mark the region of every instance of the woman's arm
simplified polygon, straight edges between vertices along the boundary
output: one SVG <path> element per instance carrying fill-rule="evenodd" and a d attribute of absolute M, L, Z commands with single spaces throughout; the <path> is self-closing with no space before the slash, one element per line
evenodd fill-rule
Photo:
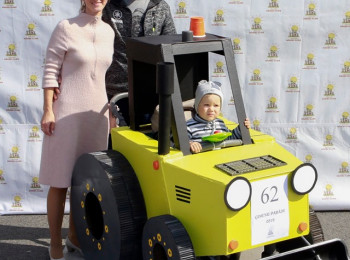
<path fill-rule="evenodd" d="M 44 104 L 43 109 L 44 113 L 41 120 L 41 128 L 44 133 L 50 137 L 53 133 L 55 128 L 55 117 L 53 112 L 53 108 L 52 106 L 53 102 L 54 88 L 44 88 Z"/>

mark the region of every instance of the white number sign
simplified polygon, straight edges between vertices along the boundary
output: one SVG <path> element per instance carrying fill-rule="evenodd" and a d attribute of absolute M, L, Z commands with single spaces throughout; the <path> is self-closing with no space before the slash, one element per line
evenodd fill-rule
<path fill-rule="evenodd" d="M 252 232 L 251 236 L 252 240 L 252 245 L 255 245 L 285 237 L 289 235 L 289 218 L 288 195 L 288 180 L 287 175 L 277 177 L 253 182 L 252 183 L 251 212 L 251 228 Z"/>

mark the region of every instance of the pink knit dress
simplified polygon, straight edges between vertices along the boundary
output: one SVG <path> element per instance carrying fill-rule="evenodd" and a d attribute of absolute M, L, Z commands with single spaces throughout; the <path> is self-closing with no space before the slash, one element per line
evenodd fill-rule
<path fill-rule="evenodd" d="M 52 136 L 44 135 L 39 182 L 42 184 L 60 188 L 70 187 L 73 168 L 76 160 L 81 154 L 96 151 L 107 149 L 109 127 L 108 116 L 108 102 L 105 87 L 105 74 L 112 61 L 114 36 L 112 28 L 98 17 L 92 16 L 82 12 L 77 17 L 61 21 L 54 30 L 48 45 L 43 80 L 43 88 L 58 87 L 58 76 L 61 75 L 62 81 L 60 87 L 61 93 L 53 105 L 56 123 L 54 132 Z"/>

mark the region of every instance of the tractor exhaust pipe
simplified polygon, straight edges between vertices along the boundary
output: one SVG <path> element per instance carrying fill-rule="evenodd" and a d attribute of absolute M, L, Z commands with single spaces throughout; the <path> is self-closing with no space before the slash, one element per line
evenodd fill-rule
<path fill-rule="evenodd" d="M 166 62 L 158 62 L 157 65 L 157 77 L 156 88 L 159 95 L 159 120 L 158 143 L 158 155 L 167 155 L 170 151 L 170 140 L 171 118 L 171 108 L 172 110 L 171 96 L 174 92 L 174 63 Z"/>

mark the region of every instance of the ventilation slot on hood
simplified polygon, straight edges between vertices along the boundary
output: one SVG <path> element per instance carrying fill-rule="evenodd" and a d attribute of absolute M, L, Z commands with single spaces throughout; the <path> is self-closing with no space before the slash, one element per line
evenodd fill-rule
<path fill-rule="evenodd" d="M 190 203 L 191 193 L 191 189 L 190 189 L 183 187 L 175 185 L 175 189 L 176 195 L 177 200 L 182 202 L 189 203 Z"/>

